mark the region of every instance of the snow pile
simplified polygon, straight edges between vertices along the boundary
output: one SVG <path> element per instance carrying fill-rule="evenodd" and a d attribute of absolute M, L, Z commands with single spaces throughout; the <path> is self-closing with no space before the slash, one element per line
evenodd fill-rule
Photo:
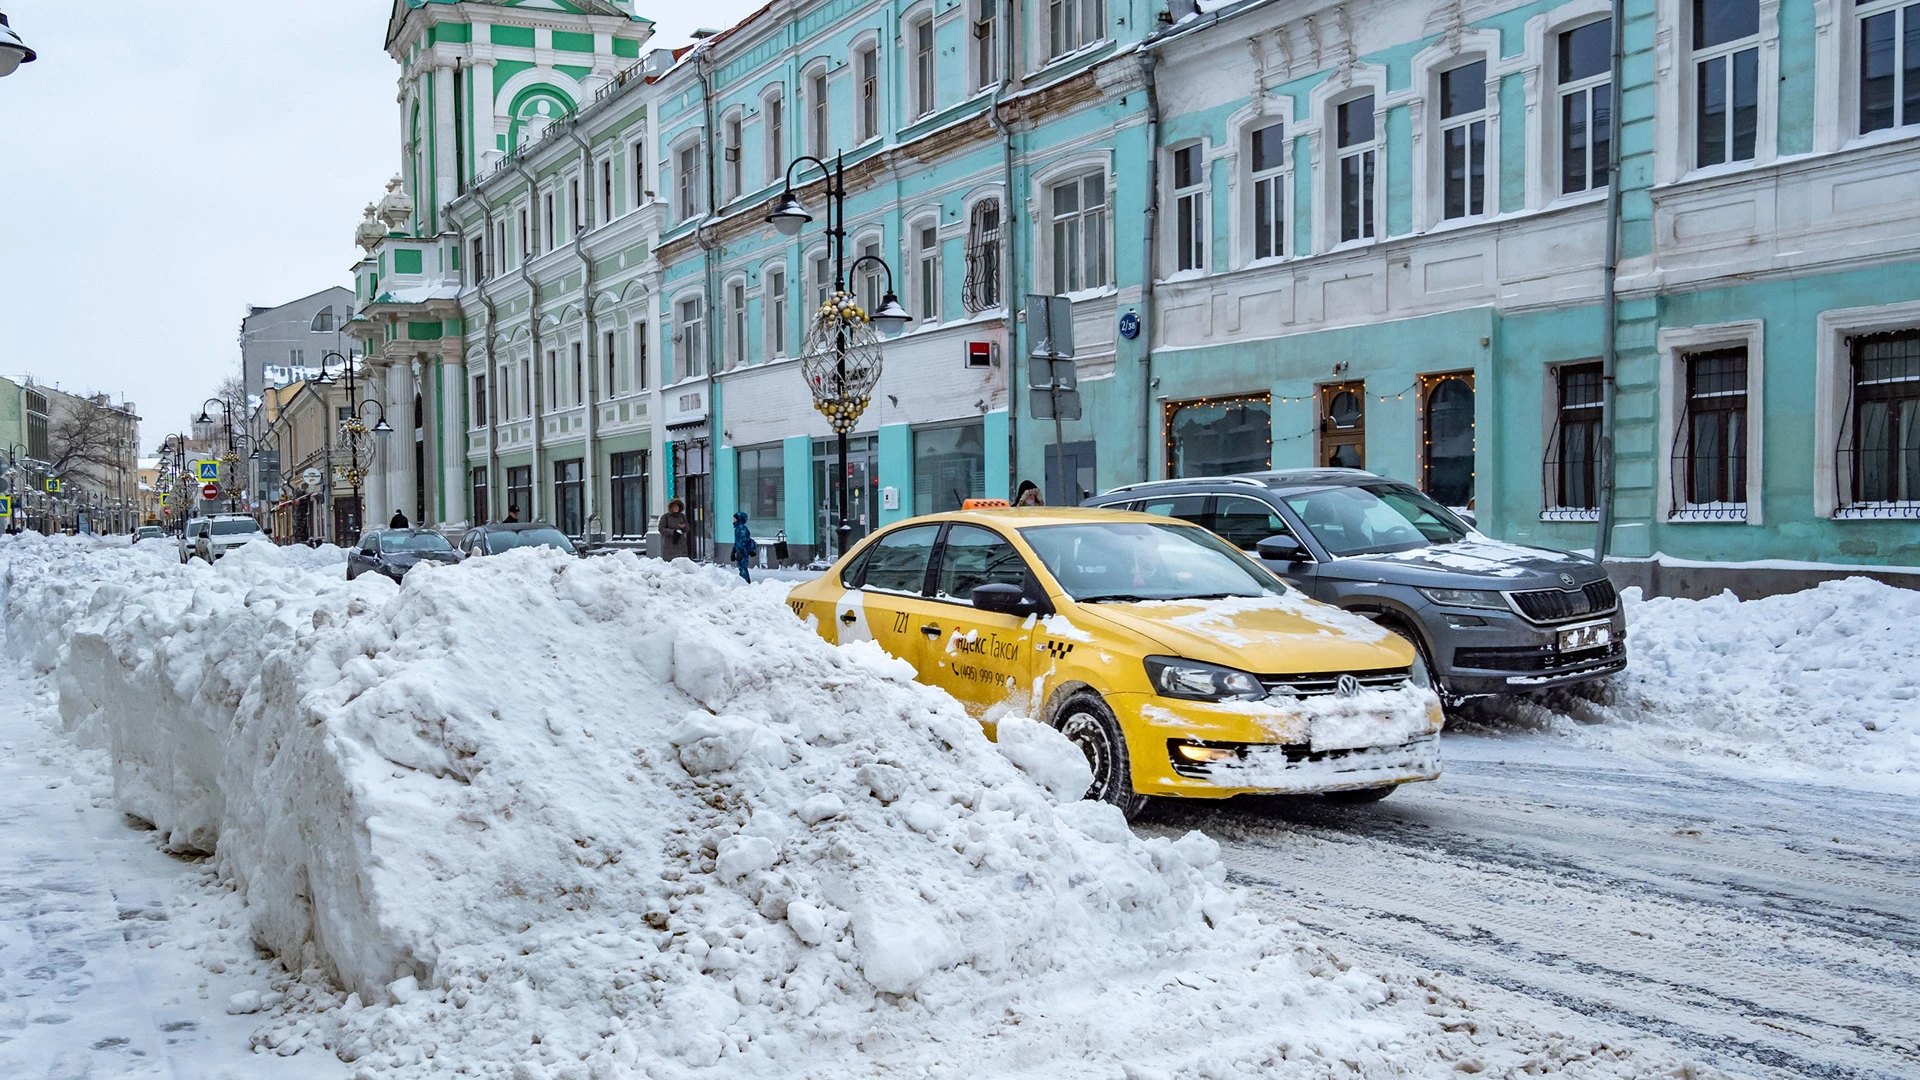
<path fill-rule="evenodd" d="M 405 585 L 303 569 L 276 551 L 243 549 L 212 567 L 23 544 L 10 549 L 4 608 L 13 643 L 58 676 L 66 725 L 111 741 L 120 807 L 154 823 L 177 849 L 217 850 L 219 870 L 245 894 L 253 939 L 308 976 L 285 989 L 259 1044 L 285 1054 L 320 1045 L 366 1069 L 541 1078 L 902 1072 L 933 1076 L 1111 1076 L 1171 1070 L 1219 1075 L 1387 1074 L 1423 1059 L 1436 1074 L 1477 1047 L 1443 1033 L 1427 992 L 1348 969 L 1298 932 L 1233 914 L 1215 844 L 1201 835 L 1139 840 L 1112 806 L 1055 800 L 1086 779 L 1056 732 L 1011 719 L 1005 755 L 953 701 L 871 646 L 835 649 L 795 622 L 776 589 L 734 587 L 718 576 L 621 555 L 581 561 L 538 549 L 409 574 Z M 1549 1058 L 1597 1052 L 1559 1039 Z"/>
<path fill-rule="evenodd" d="M 1702 600 L 1663 598 L 1641 600 L 1637 589 L 1624 592 L 1630 661 L 1628 671 L 1584 696 L 1560 693 L 1541 702 L 1492 703 L 1495 718 L 1543 724 L 1580 738 L 1645 755 L 1738 764 L 1757 773 L 1920 792 L 1920 593 L 1854 577 L 1796 593 L 1742 602 L 1730 592 Z"/>

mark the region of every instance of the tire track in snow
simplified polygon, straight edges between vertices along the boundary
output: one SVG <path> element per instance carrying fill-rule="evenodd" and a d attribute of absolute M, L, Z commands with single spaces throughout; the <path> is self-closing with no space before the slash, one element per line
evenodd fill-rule
<path fill-rule="evenodd" d="M 1920 818 L 1902 799 L 1836 789 L 1750 783 L 1653 763 L 1567 755 L 1536 739 L 1449 739 L 1449 774 L 1437 784 L 1410 787 L 1379 806 L 1358 808 L 1309 799 L 1271 799 L 1161 807 L 1144 827 L 1175 832 L 1197 827 L 1218 839 L 1246 904 L 1402 960 L 1461 976 L 1673 1043 L 1726 1068 L 1758 1075 L 1873 1080 L 1914 1075 L 1920 1066 L 1920 859 L 1910 839 Z"/>

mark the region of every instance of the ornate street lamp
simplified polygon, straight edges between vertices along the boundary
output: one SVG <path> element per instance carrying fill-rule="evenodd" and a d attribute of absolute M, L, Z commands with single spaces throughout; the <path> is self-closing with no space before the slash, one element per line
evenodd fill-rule
<path fill-rule="evenodd" d="M 368 442 L 364 462 L 362 456 L 362 440 L 371 432 L 382 444 L 393 431 L 384 414 L 384 406 L 378 399 L 368 398 L 361 401 L 350 410 L 348 417 L 340 422 L 340 428 L 349 440 L 349 463 L 345 474 L 352 488 L 354 513 L 359 519 L 362 530 L 366 527 L 364 509 L 361 502 L 360 486 L 374 462 L 375 444 Z M 369 428 L 365 421 L 365 412 L 368 406 L 374 407 L 379 413 L 377 422 Z"/>
<path fill-rule="evenodd" d="M 36 52 L 25 44 L 16 31 L 11 28 L 5 13 L 0 13 L 0 77 L 11 75 L 21 64 L 34 61 L 37 57 Z"/>
<path fill-rule="evenodd" d="M 890 265 L 876 255 L 860 256 L 850 267 L 845 264 L 846 241 L 844 159 L 837 153 L 833 167 L 813 156 L 799 156 L 787 167 L 782 194 L 776 198 L 765 219 L 783 235 L 794 238 L 813 217 L 793 188 L 795 170 L 809 164 L 820 169 L 827 184 L 826 232 L 833 244 L 835 269 L 834 292 L 815 314 L 802 347 L 802 372 L 818 411 L 825 415 L 836 433 L 838 465 L 833 477 L 833 498 L 837 519 L 835 556 L 847 553 L 852 526 L 847 516 L 848 435 L 866 409 L 882 368 L 880 331 L 897 332 L 911 319 L 894 292 Z M 847 287 L 847 275 L 870 261 L 886 273 L 887 285 L 880 306 L 870 313 L 859 305 Z"/>

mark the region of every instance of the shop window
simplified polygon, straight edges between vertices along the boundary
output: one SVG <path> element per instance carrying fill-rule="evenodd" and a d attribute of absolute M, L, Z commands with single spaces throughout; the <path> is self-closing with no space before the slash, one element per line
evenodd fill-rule
<path fill-rule="evenodd" d="M 914 457 L 914 514 L 921 515 L 959 510 L 967 499 L 983 497 L 985 488 L 985 430 L 982 422 L 965 425 L 923 429 L 913 431 Z"/>
<path fill-rule="evenodd" d="M 491 520 L 489 499 L 489 482 L 487 467 L 470 468 L 470 511 L 471 519 L 474 524 L 485 524 Z"/>
<path fill-rule="evenodd" d="M 1363 381 L 1321 386 L 1318 395 L 1321 410 L 1320 429 L 1321 463 L 1331 467 L 1365 469 L 1365 390 Z"/>
<path fill-rule="evenodd" d="M 748 514 L 750 531 L 761 536 L 771 535 L 785 528 L 785 506 L 784 450 L 779 444 L 762 447 L 742 449 L 737 452 L 737 509 Z"/>
<path fill-rule="evenodd" d="M 1471 508 L 1474 496 L 1475 447 L 1474 383 L 1471 372 L 1420 377 L 1420 389 L 1422 397 L 1423 489 L 1430 497 L 1449 507 Z"/>
<path fill-rule="evenodd" d="M 505 509 L 509 512 L 517 512 L 521 521 L 533 521 L 532 486 L 532 466 L 517 466 L 506 469 L 507 495 L 507 504 Z"/>
<path fill-rule="evenodd" d="M 649 492 L 649 450 L 610 454 L 610 472 L 612 533 L 615 538 L 637 539 L 645 536 L 648 520 Z"/>
<path fill-rule="evenodd" d="M 1260 394 L 1169 403 L 1166 407 L 1167 452 L 1166 475 L 1170 478 L 1214 476 L 1265 470 L 1271 467 L 1271 395 Z"/>
<path fill-rule="evenodd" d="M 583 459 L 570 459 L 554 462 L 554 490 L 555 526 L 570 538 L 584 535 L 584 502 Z"/>

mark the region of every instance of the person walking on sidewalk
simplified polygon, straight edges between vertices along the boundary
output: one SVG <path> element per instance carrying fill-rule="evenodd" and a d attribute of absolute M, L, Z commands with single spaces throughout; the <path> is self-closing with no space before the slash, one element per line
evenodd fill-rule
<path fill-rule="evenodd" d="M 669 500 L 667 511 L 659 517 L 658 528 L 662 538 L 661 558 L 669 562 L 677 558 L 691 558 L 691 523 L 685 511 L 685 504 L 680 498 Z"/>
<path fill-rule="evenodd" d="M 737 512 L 734 516 L 734 533 L 733 556 L 742 579 L 750 584 L 749 560 L 758 551 L 758 544 L 751 534 L 748 523 L 748 515 L 743 512 Z"/>
<path fill-rule="evenodd" d="M 400 510 L 396 510 L 388 525 L 389 529 L 403 529 L 408 528 L 409 522 L 406 516 Z"/>

